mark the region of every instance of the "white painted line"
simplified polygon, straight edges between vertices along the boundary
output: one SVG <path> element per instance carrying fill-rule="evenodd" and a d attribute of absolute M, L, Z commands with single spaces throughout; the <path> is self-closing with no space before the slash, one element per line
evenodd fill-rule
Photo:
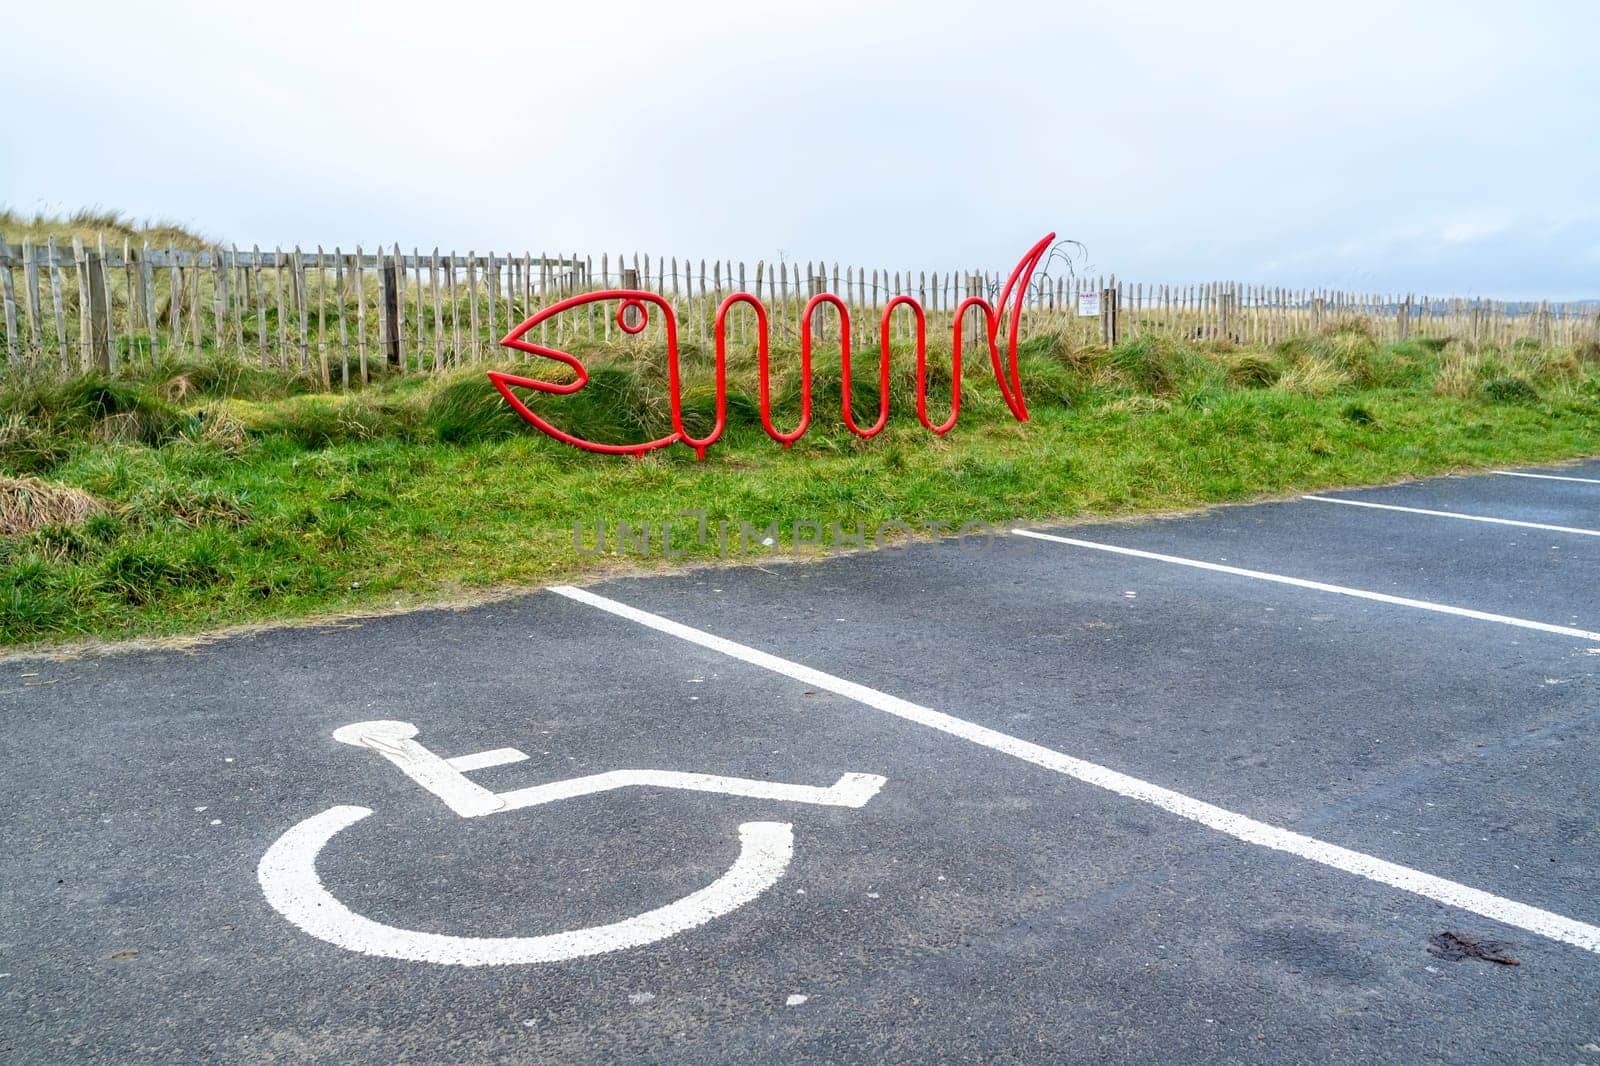
<path fill-rule="evenodd" d="M 509 748 L 501 748 L 449 758 L 445 760 L 451 768 L 464 773 L 524 761 L 529 757 L 520 750 Z"/>
<path fill-rule="evenodd" d="M 1600 479 L 1565 476 L 1509 471 L 1495 471 L 1494 473 L 1504 476 L 1512 476 L 1525 478 L 1551 480 L 1592 484 L 1600 484 Z"/>
<path fill-rule="evenodd" d="M 1535 529 L 1547 531 L 1600 537 L 1600 530 L 1547 524 L 1454 512 L 1425 509 L 1373 502 L 1311 495 L 1304 495 L 1303 500 L 1416 514 Z"/>
<path fill-rule="evenodd" d="M 294 925 L 310 935 L 346 949 L 373 956 L 461 966 L 506 965 L 557 961 L 647 945 L 722 916 L 753 900 L 781 878 L 793 854 L 792 827 L 786 823 L 748 822 L 740 826 L 740 854 L 732 866 L 712 883 L 672 903 L 612 924 L 529 937 L 467 937 L 411 930 L 386 925 L 353 912 L 327 890 L 316 872 L 316 856 L 335 834 L 373 813 L 368 808 L 338 805 L 295 825 L 271 846 L 258 865 L 258 878 L 269 903 Z"/>
<path fill-rule="evenodd" d="M 857 773 L 842 774 L 832 786 L 813 786 L 685 772 L 656 770 L 617 770 L 499 793 L 507 811 L 628 787 L 654 787 L 715 793 L 751 798 L 861 809 L 882 788 L 887 779 L 876 775 Z"/>
<path fill-rule="evenodd" d="M 1171 790 L 788 660 L 576 587 L 555 585 L 550 591 L 661 632 L 904 719 L 1156 807 L 1248 843 L 1280 851 L 1480 915 L 1546 937 L 1600 954 L 1600 926 L 1592 925 L 1255 820 Z"/>
<path fill-rule="evenodd" d="M 418 728 L 410 722 L 385 720 L 351 723 L 334 730 L 334 740 L 367 748 L 383 756 L 462 817 L 480 817 L 628 787 L 657 787 L 780 801 L 861 808 L 886 784 L 881 776 L 859 773 L 843 773 L 832 786 L 800 785 L 716 775 L 652 769 L 622 769 L 496 793 L 467 779 L 465 771 L 524 760 L 527 756 L 515 749 L 499 749 L 445 760 L 417 741 Z"/>
<path fill-rule="evenodd" d="M 1011 532 L 1020 536 L 1189 567 L 1428 611 L 1600 642 L 1600 632 L 1590 631 L 1436 603 L 1237 567 L 1027 530 L 1016 529 Z"/>
<path fill-rule="evenodd" d="M 415 782 L 439 798 L 457 814 L 463 817 L 476 817 L 503 810 L 505 801 L 494 792 L 469 780 L 460 769 L 416 741 L 417 727 L 408 721 L 376 720 L 348 724 L 335 730 L 332 737 L 339 742 L 372 750 L 392 762 Z"/>

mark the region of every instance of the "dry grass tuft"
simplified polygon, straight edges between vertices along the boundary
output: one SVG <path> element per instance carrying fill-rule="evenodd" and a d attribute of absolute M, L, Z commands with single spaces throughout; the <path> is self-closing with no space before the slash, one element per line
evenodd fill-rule
<path fill-rule="evenodd" d="M 127 411 L 109 415 L 99 420 L 92 426 L 89 436 L 91 440 L 100 443 L 131 444 L 140 442 L 142 438 L 143 424 L 137 412 Z"/>
<path fill-rule="evenodd" d="M 1352 384 L 1350 376 L 1331 360 L 1314 357 L 1307 357 L 1297 361 L 1286 370 L 1277 381 L 1277 386 L 1284 390 L 1312 397 L 1321 397 L 1329 395 Z"/>
<path fill-rule="evenodd" d="M 34 478 L 0 477 L 0 536 L 14 537 L 27 534 L 51 526 L 77 525 L 104 509 L 104 505 L 90 494 L 78 488 L 50 483 Z"/>
<path fill-rule="evenodd" d="M 40 242 L 53 235 L 69 247 L 73 236 L 81 237 L 86 244 L 94 244 L 103 236 L 108 245 L 120 245 L 125 238 L 136 246 L 147 239 L 153 247 L 199 248 L 215 242 L 183 224 L 165 220 L 139 220 L 122 212 L 95 206 L 84 207 L 65 215 L 28 212 L 0 205 L 0 233 L 15 245 L 26 236 Z"/>
<path fill-rule="evenodd" d="M 166 402 L 181 406 L 193 400 L 199 391 L 191 375 L 179 371 L 160 384 L 157 393 Z"/>
<path fill-rule="evenodd" d="M 1125 414 L 1147 414 L 1167 412 L 1172 409 L 1172 403 L 1168 398 L 1143 395 L 1134 395 L 1117 399 L 1106 405 L 1107 411 Z"/>
<path fill-rule="evenodd" d="M 248 502 L 240 496 L 204 479 L 200 479 L 185 484 L 157 483 L 144 486 L 136 492 L 123 512 L 153 525 L 172 524 L 193 528 L 212 523 L 236 529 L 251 522 L 254 517 Z"/>
<path fill-rule="evenodd" d="M 1357 315 L 1341 317 L 1330 321 L 1322 327 L 1321 333 L 1325 336 L 1335 337 L 1340 336 L 1350 336 L 1362 338 L 1369 342 L 1374 342 L 1376 338 L 1375 330 L 1371 320 Z"/>
<path fill-rule="evenodd" d="M 1225 370 L 1230 384 L 1236 387 L 1252 388 L 1269 387 L 1277 383 L 1282 374 L 1282 369 L 1270 355 L 1265 353 L 1248 351 L 1221 355 L 1218 360 Z"/>
<path fill-rule="evenodd" d="M 1523 346 L 1513 348 L 1509 355 L 1508 362 L 1511 370 L 1518 376 L 1532 380 L 1554 383 L 1572 383 L 1582 378 L 1584 371 L 1582 359 L 1576 351 L 1570 348 L 1544 348 Z"/>
<path fill-rule="evenodd" d="M 249 448 L 248 428 L 243 421 L 221 405 L 212 405 L 196 412 L 194 422 L 180 434 L 182 439 L 194 444 L 209 446 L 226 455 L 237 456 L 244 454 Z"/>
<path fill-rule="evenodd" d="M 8 469 L 12 472 L 43 471 L 60 458 L 65 449 L 46 419 L 30 418 L 21 414 L 0 415 L 0 469 Z"/>
<path fill-rule="evenodd" d="M 1457 349 L 1449 352 L 1441 362 L 1435 380 L 1433 392 L 1439 396 L 1466 399 L 1472 394 L 1480 379 L 1484 363 L 1484 357 L 1477 353 Z"/>

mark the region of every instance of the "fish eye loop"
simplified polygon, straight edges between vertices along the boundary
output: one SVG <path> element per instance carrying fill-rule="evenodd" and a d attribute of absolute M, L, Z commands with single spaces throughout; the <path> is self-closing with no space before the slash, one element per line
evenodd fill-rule
<path fill-rule="evenodd" d="M 625 299 L 620 305 L 616 314 L 616 321 L 620 329 L 631 335 L 641 333 L 648 323 L 648 311 L 643 301 L 636 299 Z"/>

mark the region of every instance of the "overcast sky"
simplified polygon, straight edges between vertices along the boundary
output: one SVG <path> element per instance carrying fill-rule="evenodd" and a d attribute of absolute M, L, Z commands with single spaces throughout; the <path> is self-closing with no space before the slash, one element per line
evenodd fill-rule
<path fill-rule="evenodd" d="M 895 268 L 1005 267 L 1050 228 L 1086 243 L 1093 268 L 1152 283 L 1210 280 L 1550 298 L 1600 297 L 1600 3 L 1180 3 L 1055 3 L 588 3 L 196 3 L 21 3 L 3 16 L 0 202 L 28 211 L 96 205 L 185 222 L 225 242 L 534 250 L 825 260 Z"/>

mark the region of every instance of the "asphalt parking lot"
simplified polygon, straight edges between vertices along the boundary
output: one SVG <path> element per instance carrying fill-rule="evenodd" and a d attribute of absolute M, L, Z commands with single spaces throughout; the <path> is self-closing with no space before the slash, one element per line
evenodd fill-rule
<path fill-rule="evenodd" d="M 1167 518 L 1006 533 L 786 566 L 717 569 L 536 592 L 497 604 L 239 636 L 192 650 L 0 662 L 7 844 L 0 856 L 0 1056 L 7 1061 L 927 1061 L 1600 1061 L 1600 460 L 1554 468 L 1450 478 Z"/>

